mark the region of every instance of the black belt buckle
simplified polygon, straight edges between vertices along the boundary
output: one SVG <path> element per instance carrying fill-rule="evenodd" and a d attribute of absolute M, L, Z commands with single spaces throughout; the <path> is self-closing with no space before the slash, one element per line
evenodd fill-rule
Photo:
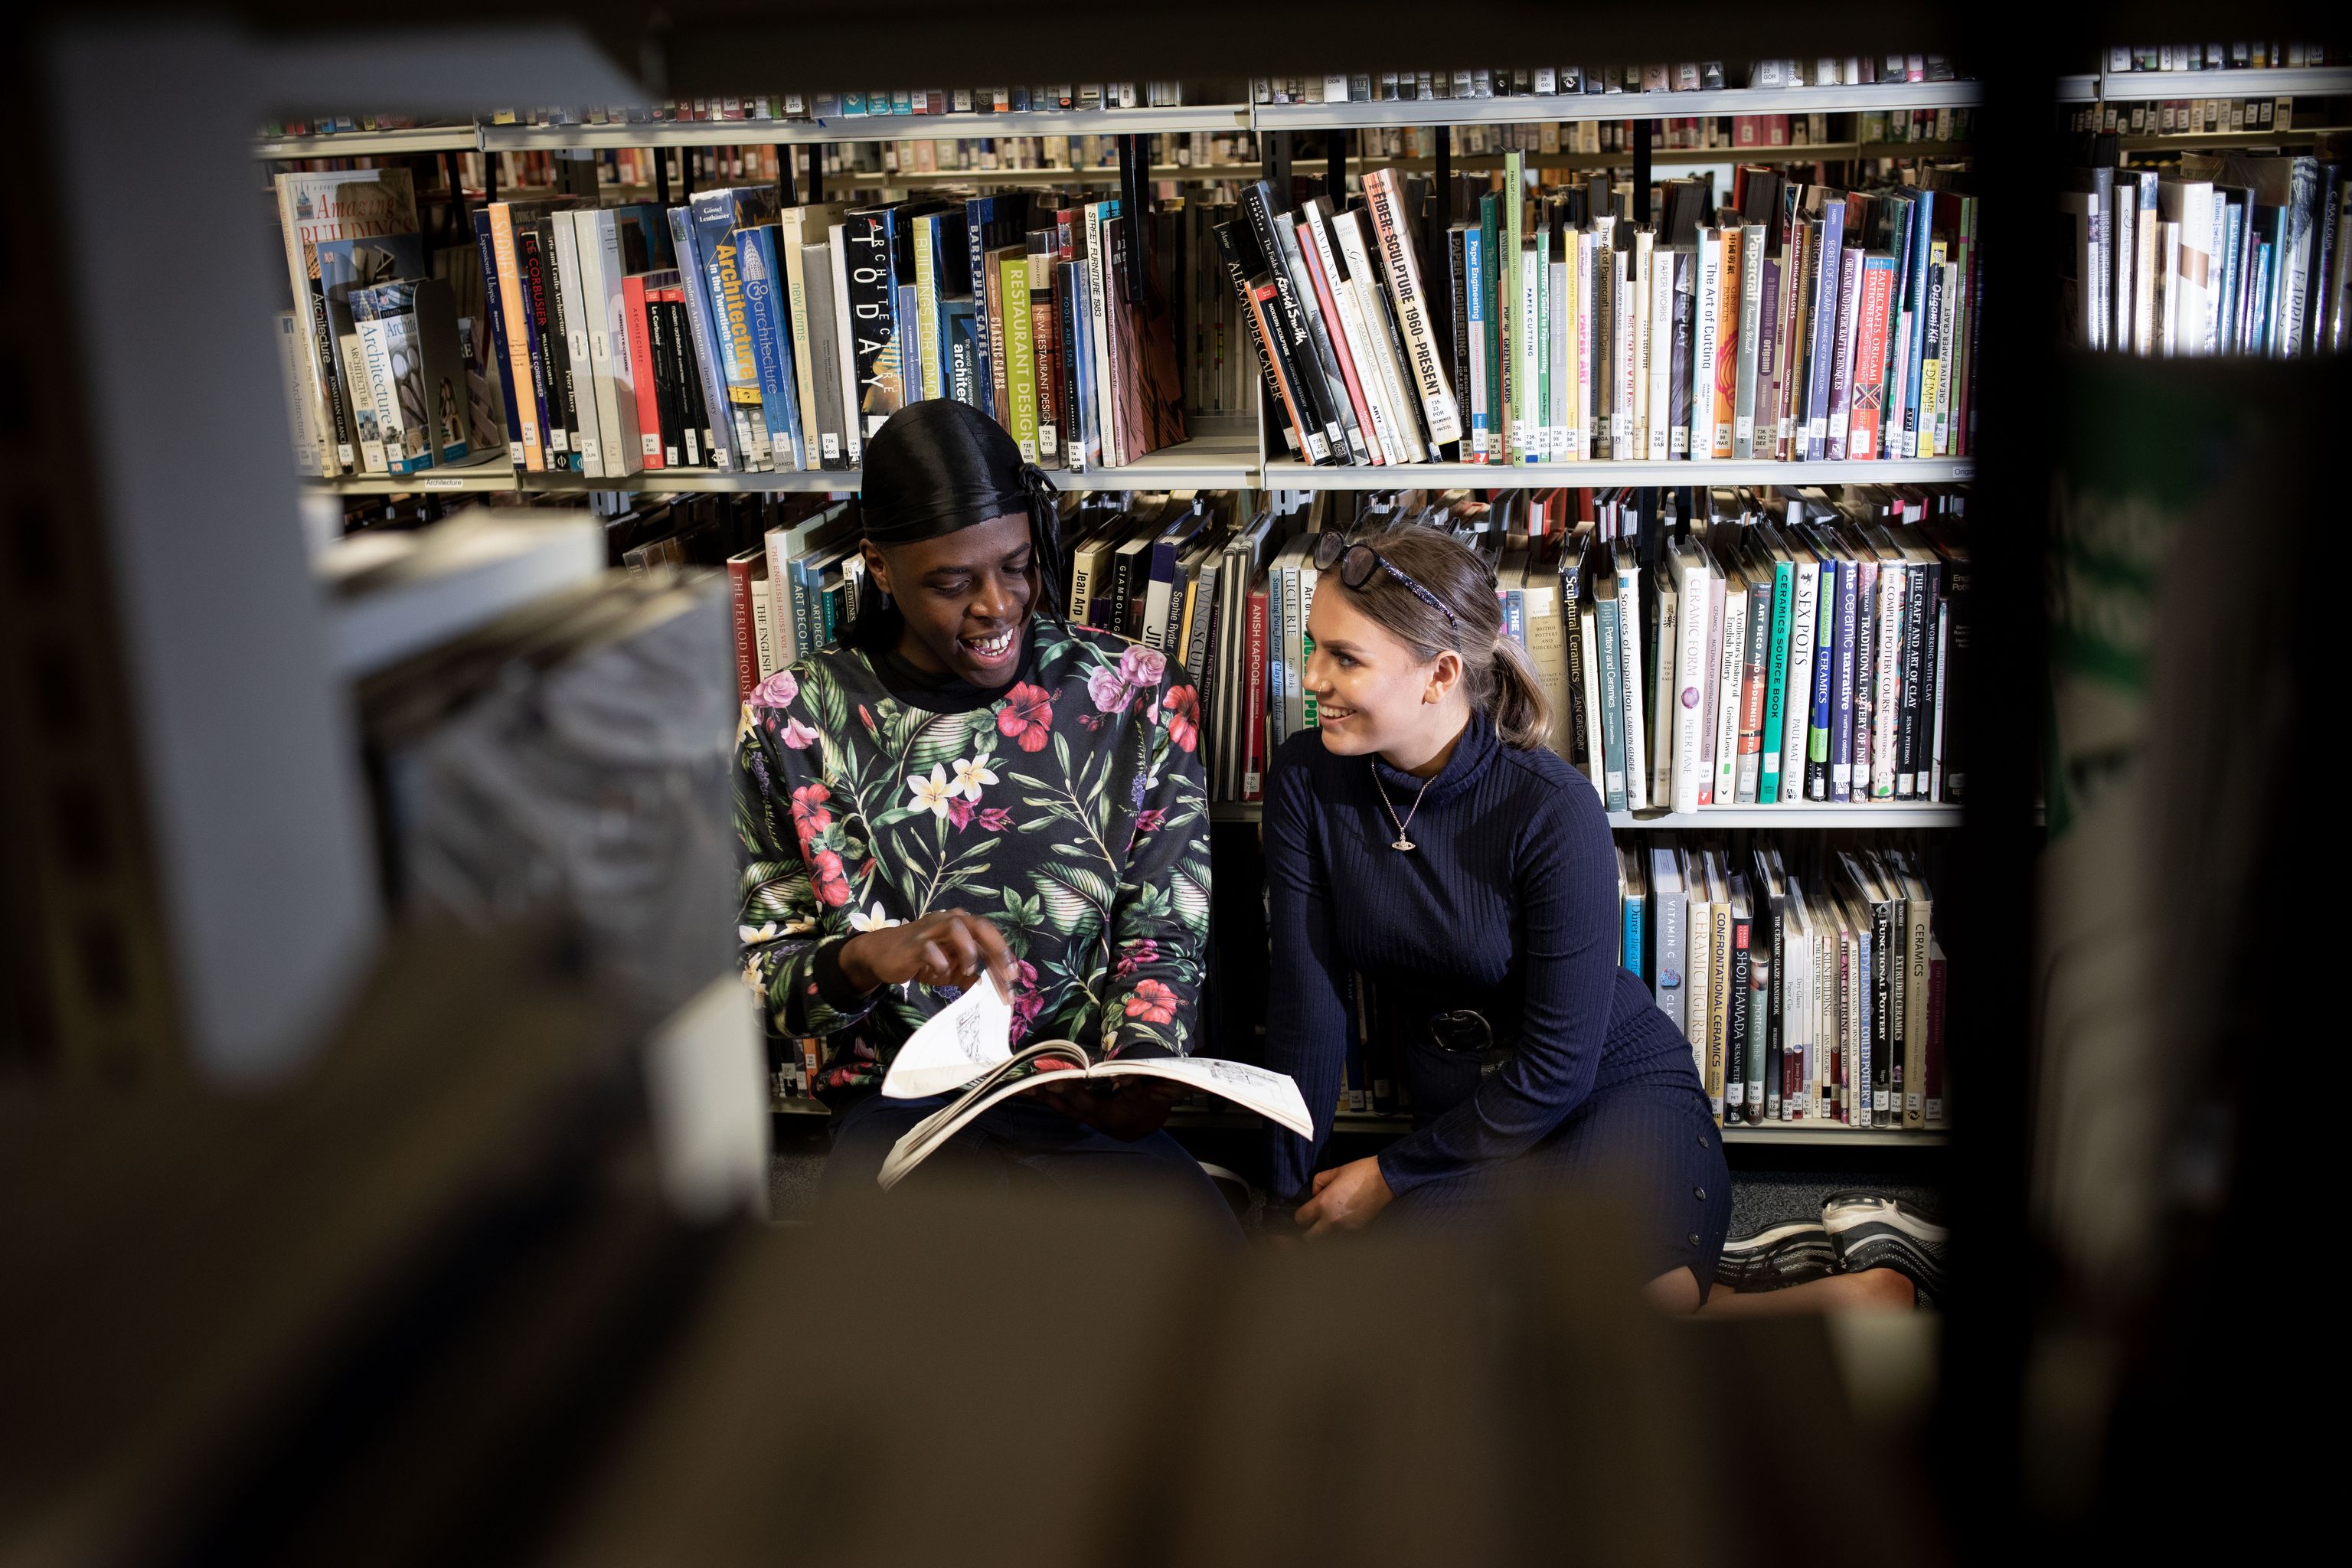
<path fill-rule="evenodd" d="M 1498 1041 L 1488 1019 L 1476 1010 L 1465 1008 L 1433 1014 L 1427 1019 L 1426 1027 L 1431 1042 L 1439 1049 L 1452 1055 L 1476 1057 L 1481 1079 L 1494 1074 L 1509 1058 L 1511 1051 Z"/>

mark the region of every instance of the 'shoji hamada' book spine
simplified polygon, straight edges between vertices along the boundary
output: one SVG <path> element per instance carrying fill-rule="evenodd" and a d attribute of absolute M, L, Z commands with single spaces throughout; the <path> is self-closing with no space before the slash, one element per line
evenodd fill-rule
<path fill-rule="evenodd" d="M 1777 924 L 1769 907 L 1765 885 L 1759 882 L 1754 888 L 1748 950 L 1747 1079 L 1744 1113 L 1748 1125 L 1761 1124 L 1769 1112 L 1778 1114 L 1777 1096 L 1768 1094 L 1768 1085 L 1778 1085 L 1778 1042 L 1771 1003 L 1773 929 Z"/>
<path fill-rule="evenodd" d="M 1821 460 L 1826 451 L 1843 269 L 1844 194 L 1816 186 L 1814 194 L 1820 200 L 1821 239 L 1811 338 L 1811 356 L 1806 383 L 1806 420 L 1803 456 L 1807 460 Z"/>
<path fill-rule="evenodd" d="M 1773 552 L 1771 616 L 1757 799 L 1760 805 L 1777 804 L 1781 797 L 1781 770 L 1791 635 L 1792 605 L 1795 584 L 1795 563 L 1783 552 Z"/>
<path fill-rule="evenodd" d="M 483 348 L 486 357 L 494 355 L 505 413 L 510 466 L 518 468 L 527 467 L 521 406 L 517 400 L 516 357 L 509 333 L 507 300 L 509 291 L 499 271 L 496 235 L 491 213 L 487 207 L 474 209 L 472 219 L 484 277 L 484 300 L 488 329 Z"/>
<path fill-rule="evenodd" d="M 1460 441 L 1461 428 L 1457 405 L 1439 357 L 1439 346 L 1429 317 L 1412 234 L 1391 171 L 1376 171 L 1366 179 L 1366 193 L 1386 281 L 1418 389 L 1428 439 L 1433 445 L 1443 446 Z"/>
<path fill-rule="evenodd" d="M 1720 230 L 1721 256 L 1715 274 L 1718 303 L 1712 357 L 1706 380 L 1708 454 L 1717 460 L 1732 457 L 1739 344 L 1743 229 L 1736 224 L 1726 224 Z M 1693 439 L 1694 449 L 1699 446 L 1696 431 Z"/>
<path fill-rule="evenodd" d="M 1751 1119 L 1747 1100 L 1748 1079 L 1748 1058 L 1749 1045 L 1752 914 L 1746 902 L 1744 879 L 1734 876 L 1730 932 L 1730 948 L 1727 979 L 1724 1072 L 1725 1121 L 1744 1123 Z"/>

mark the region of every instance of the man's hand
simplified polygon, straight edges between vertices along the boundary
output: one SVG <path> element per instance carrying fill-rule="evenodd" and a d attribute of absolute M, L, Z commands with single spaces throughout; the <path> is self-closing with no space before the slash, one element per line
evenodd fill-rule
<path fill-rule="evenodd" d="M 1013 955 L 992 921 L 959 909 L 935 912 L 894 927 L 853 936 L 840 950 L 842 975 L 862 994 L 887 984 L 921 984 L 934 987 L 971 987 L 983 969 L 994 975 L 1006 999 L 1014 995 Z"/>
<path fill-rule="evenodd" d="M 1295 1219 L 1311 1240 L 1335 1231 L 1361 1229 L 1394 1198 L 1376 1158 L 1364 1158 L 1314 1174 L 1312 1197 L 1296 1211 Z"/>
<path fill-rule="evenodd" d="M 1024 1093 L 1050 1109 L 1124 1142 L 1137 1142 L 1160 1131 L 1185 1091 L 1181 1085 L 1159 1079 L 1133 1079 L 1106 1081 L 1073 1078 L 1067 1082 L 1055 1082 L 1046 1068 L 1053 1064 L 1040 1063 L 1040 1076 Z"/>

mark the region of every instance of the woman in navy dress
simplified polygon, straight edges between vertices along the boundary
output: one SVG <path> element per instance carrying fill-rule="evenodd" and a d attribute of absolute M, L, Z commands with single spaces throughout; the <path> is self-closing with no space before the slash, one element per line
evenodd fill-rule
<path fill-rule="evenodd" d="M 1616 860 L 1605 814 L 1591 784 L 1547 745 L 1550 718 L 1532 665 L 1503 629 L 1494 579 L 1477 554 L 1437 531 L 1411 527 L 1349 545 L 1323 535 L 1304 686 L 1316 700 L 1319 725 L 1279 748 L 1265 814 L 1276 981 L 1269 1005 L 1269 1064 L 1297 1079 L 1318 1122 L 1313 1148 L 1285 1133 L 1265 1148 L 1272 1191 L 1312 1237 L 1404 1215 L 1439 1223 L 1474 1222 L 1514 1186 L 1606 1184 L 1633 1215 L 1653 1300 L 1674 1310 L 1913 1301 L 1911 1279 L 1887 1267 L 1807 1279 L 1765 1295 L 1733 1292 L 1716 1279 L 1732 1204 L 1722 1143 L 1686 1044 L 1638 977 L 1620 966 Z M 1417 1129 L 1376 1156 L 1318 1171 L 1351 1033 L 1351 977 L 1368 983 L 1370 1022 L 1397 1046 Z"/>

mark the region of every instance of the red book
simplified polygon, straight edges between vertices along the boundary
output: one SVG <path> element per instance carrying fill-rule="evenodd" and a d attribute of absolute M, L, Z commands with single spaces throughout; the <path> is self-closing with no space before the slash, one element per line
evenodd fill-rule
<path fill-rule="evenodd" d="M 667 467 L 650 331 L 646 312 L 647 299 L 644 275 L 632 275 L 624 279 L 625 319 L 640 437 L 642 467 L 651 470 Z"/>
<path fill-rule="evenodd" d="M 1266 708 L 1268 668 L 1266 640 L 1267 611 L 1267 579 L 1262 572 L 1252 584 L 1249 595 L 1244 685 L 1246 695 L 1241 799 L 1263 800 L 1263 775 L 1267 761 Z"/>
<path fill-rule="evenodd" d="M 1853 461 L 1878 458 L 1884 431 L 1889 322 L 1895 271 L 1895 259 L 1890 253 L 1873 251 L 1864 257 L 1849 428 L 1843 453 Z"/>
<path fill-rule="evenodd" d="M 730 558 L 726 564 L 730 593 L 734 655 L 739 684 L 739 700 L 747 700 L 761 680 L 752 595 L 754 589 L 751 573 L 752 561 L 761 552 L 753 551 Z"/>

